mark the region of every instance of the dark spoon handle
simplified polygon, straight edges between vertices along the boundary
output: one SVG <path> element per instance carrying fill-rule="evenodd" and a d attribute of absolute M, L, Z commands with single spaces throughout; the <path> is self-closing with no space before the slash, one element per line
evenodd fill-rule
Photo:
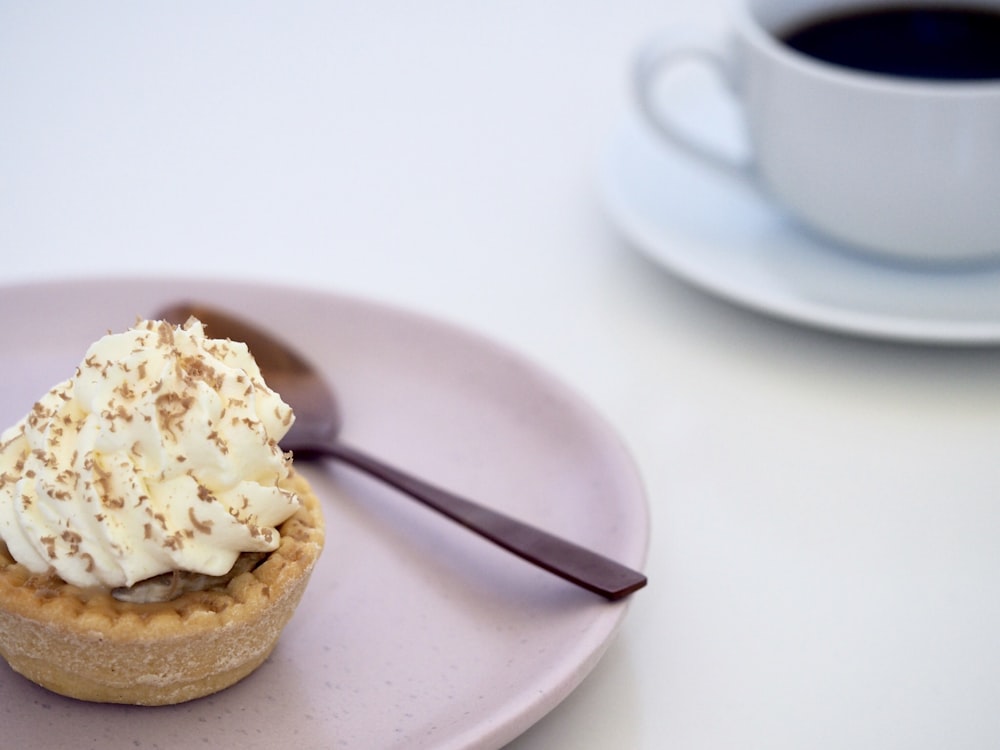
<path fill-rule="evenodd" d="M 338 442 L 328 447 L 294 450 L 297 459 L 324 456 L 340 460 L 392 486 L 518 556 L 581 587 L 611 600 L 618 600 L 645 586 L 648 581 L 644 575 L 601 555 L 527 524 L 438 488 L 351 447 Z"/>

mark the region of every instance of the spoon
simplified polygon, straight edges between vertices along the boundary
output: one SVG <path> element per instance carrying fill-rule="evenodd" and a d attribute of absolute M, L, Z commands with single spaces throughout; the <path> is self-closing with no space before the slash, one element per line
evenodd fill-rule
<path fill-rule="evenodd" d="M 157 317 L 181 325 L 192 315 L 202 322 L 211 336 L 245 342 L 260 367 L 266 383 L 292 407 L 296 420 L 280 444 L 283 449 L 294 453 L 296 459 L 329 458 L 339 460 L 382 481 L 529 562 L 609 600 L 618 600 L 645 586 L 648 581 L 644 575 L 603 556 L 537 528 L 434 486 L 340 442 L 341 415 L 335 394 L 316 369 L 299 354 L 270 334 L 231 314 L 199 304 L 181 303 L 162 310 Z"/>

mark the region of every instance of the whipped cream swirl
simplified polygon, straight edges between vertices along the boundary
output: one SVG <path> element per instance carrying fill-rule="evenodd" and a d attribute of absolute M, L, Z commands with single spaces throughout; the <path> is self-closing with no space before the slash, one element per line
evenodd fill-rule
<path fill-rule="evenodd" d="M 193 319 L 179 328 L 162 321 L 141 321 L 124 333 L 107 335 L 92 345 L 73 377 L 51 388 L 23 419 L 0 435 L 0 536 L 13 558 L 36 574 L 53 573 L 79 587 L 123 588 L 165 572 L 184 571 L 213 576 L 227 573 L 242 552 L 269 552 L 279 545 L 278 526 L 300 507 L 296 496 L 277 485 L 290 472 L 290 459 L 277 445 L 294 420 L 290 407 L 263 382 L 259 368 L 244 343 L 206 338 L 201 322 Z"/>

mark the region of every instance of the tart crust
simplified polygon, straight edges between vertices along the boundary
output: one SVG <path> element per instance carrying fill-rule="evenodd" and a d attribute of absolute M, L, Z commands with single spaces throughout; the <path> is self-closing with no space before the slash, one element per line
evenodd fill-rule
<path fill-rule="evenodd" d="M 302 507 L 280 526 L 281 544 L 260 565 L 217 588 L 187 592 L 170 602 L 141 604 L 117 601 L 108 592 L 80 589 L 52 576 L 34 576 L 10 557 L 0 541 L 0 653 L 15 671 L 53 692 L 88 701 L 145 705 L 176 704 L 226 689 L 256 669 L 269 656 L 301 597 L 324 543 L 324 524 L 319 501 L 302 475 L 294 471 L 282 485 L 298 494 Z"/>

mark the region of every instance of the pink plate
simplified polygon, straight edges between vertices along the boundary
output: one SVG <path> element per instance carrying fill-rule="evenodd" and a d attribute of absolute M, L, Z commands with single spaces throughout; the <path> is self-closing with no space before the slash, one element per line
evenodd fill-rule
<path fill-rule="evenodd" d="M 0 661 L 0 720 L 4 747 L 127 750 L 158 747 L 419 749 L 498 748 L 520 734 L 565 698 L 599 661 L 627 611 L 626 603 L 611 604 L 534 568 L 382 486 L 338 465 L 303 467 L 325 504 L 328 543 L 303 601 L 270 659 L 253 675 L 222 693 L 175 707 L 149 708 L 88 704 L 57 696 L 21 678 Z M 644 560 L 649 529 L 645 494 L 633 462 L 610 427 L 573 393 L 522 358 L 478 336 L 421 316 L 352 298 L 295 288 L 190 280 L 118 279 L 16 286 L 0 289 L 0 339 L 4 385 L 0 399 L 0 428 L 15 422 L 47 388 L 70 375 L 91 341 L 179 299 L 198 299 L 234 309 L 281 331 L 331 377 L 341 395 L 349 441 L 429 479 L 639 568 Z"/>

